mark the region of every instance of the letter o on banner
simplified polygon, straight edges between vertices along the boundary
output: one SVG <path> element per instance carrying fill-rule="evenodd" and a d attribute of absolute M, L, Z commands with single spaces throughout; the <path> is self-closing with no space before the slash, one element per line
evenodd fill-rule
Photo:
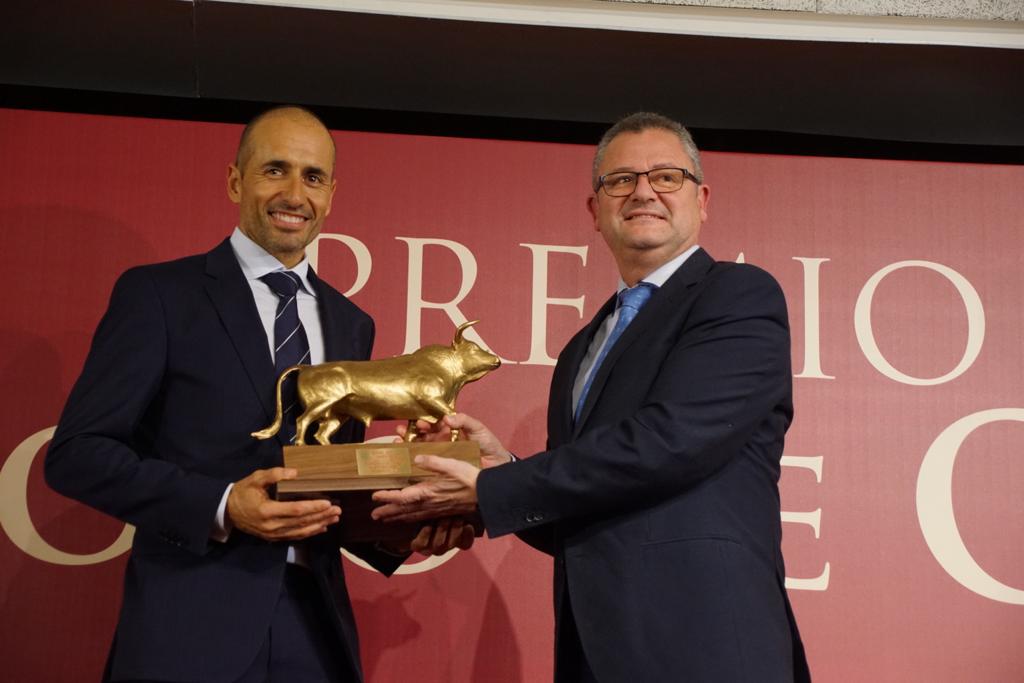
<path fill-rule="evenodd" d="M 36 455 L 51 439 L 56 427 L 49 427 L 30 436 L 15 448 L 0 471 L 0 526 L 18 548 L 36 559 L 54 564 L 73 566 L 96 564 L 112 559 L 129 550 L 135 527 L 127 525 L 112 545 L 96 553 L 88 554 L 75 554 L 65 552 L 53 547 L 42 538 L 34 526 L 29 514 L 27 496 L 28 477 L 32 463 Z"/>
<path fill-rule="evenodd" d="M 955 460 L 960 447 L 967 436 L 980 426 L 999 421 L 1013 421 L 1024 422 L 1024 409 L 1005 408 L 978 412 L 960 419 L 945 429 L 930 446 L 921 465 L 917 482 L 916 503 L 920 527 L 927 545 L 938 562 L 951 577 L 973 592 L 995 601 L 1024 606 L 1024 591 L 1005 585 L 986 573 L 968 552 L 957 527 L 952 500 L 952 479 Z"/>
<path fill-rule="evenodd" d="M 401 565 L 395 572 L 396 575 L 402 575 L 422 573 L 432 570 L 440 566 L 452 558 L 458 552 L 458 548 L 454 548 L 443 555 L 429 557 L 420 562 Z M 376 572 L 377 570 L 361 559 L 342 549 L 341 552 L 343 556 L 361 568 Z"/>
<path fill-rule="evenodd" d="M 395 575 L 404 575 L 422 573 L 432 570 L 442 565 L 452 558 L 459 551 L 456 547 L 442 555 L 428 557 L 422 561 L 414 563 L 403 564 L 395 571 Z M 354 564 L 364 569 L 376 572 L 377 570 L 361 559 L 342 548 L 340 553 Z M 393 443 L 395 438 L 389 435 L 366 440 L 367 443 Z"/>
<path fill-rule="evenodd" d="M 966 278 L 954 270 L 944 265 L 927 261 L 913 260 L 894 263 L 878 271 L 870 278 L 862 289 L 855 304 L 854 321 L 856 337 L 867 360 L 884 376 L 904 384 L 925 386 L 945 383 L 964 373 L 975 361 L 981 350 L 984 338 L 985 320 L 983 305 L 977 292 Z M 892 272 L 906 267 L 919 267 L 933 270 L 948 279 L 955 287 L 964 303 L 968 324 L 968 336 L 963 356 L 957 366 L 945 375 L 933 378 L 916 378 L 899 371 L 886 360 L 877 345 L 873 332 L 871 318 L 871 307 L 875 290 L 882 279 Z"/>

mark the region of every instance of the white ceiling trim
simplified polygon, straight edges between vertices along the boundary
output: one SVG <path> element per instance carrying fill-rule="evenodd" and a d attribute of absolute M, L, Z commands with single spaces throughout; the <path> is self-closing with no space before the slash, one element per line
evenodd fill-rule
<path fill-rule="evenodd" d="M 498 23 L 742 38 L 811 41 L 937 45 L 1024 49 L 1024 23 L 1004 21 L 968 21 L 903 17 L 865 17 L 825 15 L 810 12 L 732 9 L 593 0 L 441 0 L 231 0 L 238 3 L 414 17 Z"/>

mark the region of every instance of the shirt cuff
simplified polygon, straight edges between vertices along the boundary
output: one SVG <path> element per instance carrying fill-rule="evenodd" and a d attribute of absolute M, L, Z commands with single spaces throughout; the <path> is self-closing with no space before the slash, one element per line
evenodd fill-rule
<path fill-rule="evenodd" d="M 227 518 L 226 511 L 227 500 L 233 487 L 233 483 L 227 486 L 223 494 L 217 510 L 213 525 L 211 529 L 210 539 L 217 542 L 223 543 L 227 541 L 229 537 L 233 527 L 229 518 Z"/>

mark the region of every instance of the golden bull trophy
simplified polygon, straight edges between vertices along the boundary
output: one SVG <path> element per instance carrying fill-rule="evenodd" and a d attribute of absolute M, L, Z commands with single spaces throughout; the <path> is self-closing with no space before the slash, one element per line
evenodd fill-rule
<path fill-rule="evenodd" d="M 458 326 L 451 346 L 428 345 L 412 353 L 391 358 L 365 361 L 338 361 L 309 366 L 292 366 L 283 372 L 277 382 L 277 410 L 273 424 L 251 435 L 261 440 L 273 437 L 281 428 L 283 420 L 281 385 L 290 374 L 297 373 L 297 399 L 303 410 L 296 420 L 296 445 L 284 447 L 284 466 L 299 470 L 298 478 L 277 483 L 277 497 L 282 500 L 305 498 L 328 498 L 342 506 L 342 539 L 352 541 L 408 537 L 416 532 L 410 525 L 377 523 L 369 519 L 372 490 L 400 488 L 434 475 L 413 465 L 414 456 L 424 454 L 452 457 L 480 466 L 479 446 L 471 441 L 459 441 L 455 430 L 450 443 L 415 441 L 417 419 L 433 423 L 454 412 L 457 396 L 465 384 L 478 380 L 501 364 L 498 357 L 463 337 L 465 330 L 479 321 L 471 321 Z M 408 426 L 403 443 L 330 444 L 330 437 L 349 419 L 360 420 L 367 428 L 375 420 L 408 420 Z M 305 444 L 305 434 L 315 422 L 317 446 Z"/>

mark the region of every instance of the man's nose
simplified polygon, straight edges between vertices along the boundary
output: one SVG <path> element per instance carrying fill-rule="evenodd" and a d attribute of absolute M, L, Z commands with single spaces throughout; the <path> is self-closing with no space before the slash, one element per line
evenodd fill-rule
<path fill-rule="evenodd" d="M 644 173 L 645 174 L 638 174 L 635 188 L 629 197 L 639 199 L 656 198 L 658 193 L 653 190 L 649 180 L 648 174 Z"/>
<path fill-rule="evenodd" d="M 299 175 L 290 178 L 283 189 L 282 196 L 290 203 L 294 205 L 303 203 L 305 198 L 303 180 Z"/>

